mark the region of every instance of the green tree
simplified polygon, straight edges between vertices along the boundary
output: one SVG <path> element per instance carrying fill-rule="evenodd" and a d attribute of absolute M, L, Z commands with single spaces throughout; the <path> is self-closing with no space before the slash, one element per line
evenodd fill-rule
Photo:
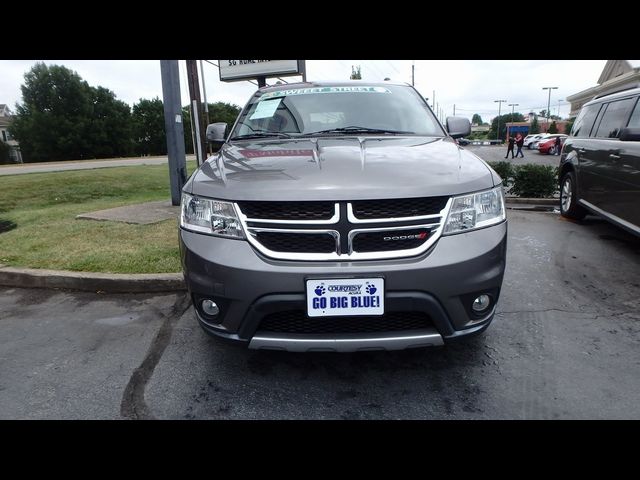
<path fill-rule="evenodd" d="M 472 118 L 472 119 L 471 123 L 475 125 L 482 125 L 483 122 L 481 116 L 478 114 L 474 114 Z"/>
<path fill-rule="evenodd" d="M 570 117 L 565 126 L 565 131 L 564 133 L 568 135 L 570 134 L 572 128 L 576 117 Z"/>
<path fill-rule="evenodd" d="M 131 108 L 125 102 L 118 100 L 113 92 L 101 86 L 95 88 L 91 86 L 93 109 L 87 135 L 89 155 L 95 158 L 106 158 L 130 156 L 133 152 Z"/>
<path fill-rule="evenodd" d="M 556 121 L 553 121 L 550 125 L 547 133 L 554 134 L 558 133 L 558 129 L 557 126 Z"/>
<path fill-rule="evenodd" d="M 76 73 L 63 66 L 54 65 L 48 66 L 43 63 L 37 63 L 24 76 L 25 82 L 21 87 L 23 102 L 16 107 L 17 114 L 10 128 L 10 133 L 20 144 L 24 162 L 30 162 L 100 158 L 126 155 L 130 153 L 132 145 L 130 132 L 131 122 L 130 110 L 128 105 L 116 99 L 114 93 L 103 87 L 93 88 Z"/>
<path fill-rule="evenodd" d="M 360 80 L 362 79 L 361 74 L 361 67 L 359 66 L 358 65 L 355 69 L 352 65 L 352 73 L 350 77 L 351 80 Z"/>
<path fill-rule="evenodd" d="M 534 115 L 534 118 L 531 124 L 529 132 L 531 134 L 536 134 L 540 133 L 540 128 L 537 116 Z"/>
<path fill-rule="evenodd" d="M 224 102 L 208 103 L 209 113 L 209 119 L 210 123 L 225 122 L 228 126 L 228 132 L 232 128 L 241 110 L 241 108 L 237 105 Z M 193 139 L 191 131 L 191 119 L 189 106 L 185 106 L 182 110 L 185 140 L 185 148 L 187 153 L 194 153 L 193 144 Z M 202 124 L 206 123 L 204 120 L 205 116 L 203 111 L 203 120 Z"/>
<path fill-rule="evenodd" d="M 516 111 L 513 115 L 510 113 L 493 118 L 490 131 L 488 137 L 491 138 L 499 138 L 504 140 L 506 136 L 506 123 L 511 122 L 523 122 L 524 118 L 522 114 Z M 497 136 L 498 120 L 499 119 L 500 128 L 499 137 Z"/>
<path fill-rule="evenodd" d="M 151 100 L 142 99 L 133 106 L 132 119 L 133 138 L 135 146 L 135 153 L 138 155 L 167 155 L 166 131 L 165 131 L 163 102 L 157 97 Z"/>

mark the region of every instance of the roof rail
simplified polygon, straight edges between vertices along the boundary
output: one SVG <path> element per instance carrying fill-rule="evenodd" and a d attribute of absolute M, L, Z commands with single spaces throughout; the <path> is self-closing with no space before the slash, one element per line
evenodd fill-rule
<path fill-rule="evenodd" d="M 594 100 L 603 97 L 628 90 L 634 89 L 640 87 L 640 82 L 634 82 L 636 83 L 629 84 L 621 87 L 615 90 L 612 90 L 601 93 L 597 95 L 593 98 Z"/>

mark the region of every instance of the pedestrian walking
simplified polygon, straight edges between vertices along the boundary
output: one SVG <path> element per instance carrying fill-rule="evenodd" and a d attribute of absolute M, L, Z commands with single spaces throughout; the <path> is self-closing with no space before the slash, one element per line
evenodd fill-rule
<path fill-rule="evenodd" d="M 511 158 L 513 159 L 514 157 L 514 149 L 515 139 L 511 136 L 509 136 L 508 141 L 508 148 L 505 158 L 504 156 L 505 159 L 508 158 L 509 152 L 510 152 L 512 156 Z"/>
<path fill-rule="evenodd" d="M 517 151 L 515 157 L 517 158 L 519 154 L 523 159 L 525 157 L 524 156 L 522 152 L 522 148 L 524 143 L 524 136 L 519 132 L 518 131 L 515 138 L 515 142 L 517 147 Z"/>
<path fill-rule="evenodd" d="M 557 136 L 555 140 L 555 155 L 560 155 L 562 147 L 561 142 L 561 137 L 559 136 Z"/>

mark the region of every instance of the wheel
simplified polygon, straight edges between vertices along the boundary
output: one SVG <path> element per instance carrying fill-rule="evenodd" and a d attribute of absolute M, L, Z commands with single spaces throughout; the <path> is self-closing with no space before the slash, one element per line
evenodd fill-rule
<path fill-rule="evenodd" d="M 549 156 L 550 155 L 554 155 L 555 153 L 555 146 L 551 146 L 548 151 Z"/>
<path fill-rule="evenodd" d="M 587 213 L 586 210 L 577 203 L 575 172 L 569 171 L 562 177 L 560 192 L 560 207 L 561 215 L 568 218 L 579 220 L 583 219 Z"/>
<path fill-rule="evenodd" d="M 530 142 L 527 146 L 528 150 L 531 150 L 532 149 L 532 145 Z"/>

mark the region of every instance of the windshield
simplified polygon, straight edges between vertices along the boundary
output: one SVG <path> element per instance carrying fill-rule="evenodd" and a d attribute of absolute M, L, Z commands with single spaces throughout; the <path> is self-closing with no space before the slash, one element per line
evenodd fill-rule
<path fill-rule="evenodd" d="M 417 92 L 412 87 L 395 85 L 371 86 L 365 84 L 356 86 L 331 86 L 296 88 L 255 95 L 244 109 L 230 139 L 258 137 L 286 137 L 336 135 L 360 135 L 364 134 L 391 135 L 446 136 L 446 134 Z"/>

